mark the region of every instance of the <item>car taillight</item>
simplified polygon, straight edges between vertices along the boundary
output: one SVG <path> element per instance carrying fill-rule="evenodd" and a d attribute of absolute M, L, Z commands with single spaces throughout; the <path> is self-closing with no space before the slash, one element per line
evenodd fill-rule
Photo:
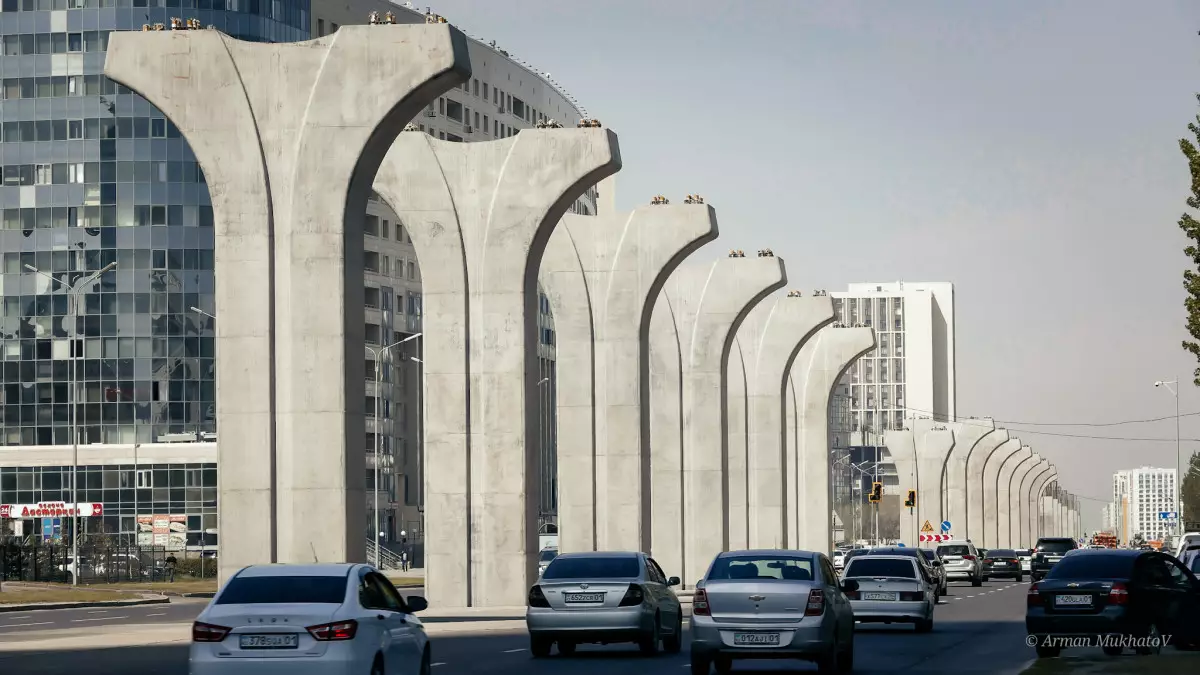
<path fill-rule="evenodd" d="M 699 616 L 711 616 L 711 609 L 709 605 L 707 595 L 705 589 L 696 589 L 693 598 L 693 603 L 692 614 Z"/>
<path fill-rule="evenodd" d="M 805 616 L 822 616 L 825 606 L 825 600 L 823 590 L 819 589 L 811 589 L 805 611 Z"/>
<path fill-rule="evenodd" d="M 629 588 L 619 604 L 620 607 L 640 606 L 645 601 L 645 595 L 643 590 L 638 584 L 630 584 Z"/>
<path fill-rule="evenodd" d="M 846 591 L 845 594 L 848 599 L 852 600 L 856 600 L 860 599 L 860 591 Z"/>
<path fill-rule="evenodd" d="M 899 593 L 899 601 L 908 601 L 912 602 L 916 601 L 920 601 L 924 599 L 924 593 L 919 591 L 903 591 Z"/>
<path fill-rule="evenodd" d="M 992 559 L 988 559 L 986 558 L 982 561 L 986 564 L 990 564 L 994 561 Z"/>
<path fill-rule="evenodd" d="M 530 607 L 541 608 L 549 608 L 550 606 L 540 586 L 535 585 L 530 588 L 528 599 L 528 604 Z"/>
<path fill-rule="evenodd" d="M 1037 607 L 1042 606 L 1043 602 L 1037 583 L 1032 583 L 1027 593 L 1027 607 Z"/>
<path fill-rule="evenodd" d="M 351 640 L 355 637 L 358 623 L 354 620 L 347 620 L 349 621 L 338 622 L 308 627 L 306 630 L 318 641 L 340 641 Z"/>
<path fill-rule="evenodd" d="M 976 560 L 976 555 L 967 554 L 962 556 L 963 561 L 964 560 L 968 560 L 972 561 Z"/>
<path fill-rule="evenodd" d="M 1111 588 L 1108 597 L 1108 603 L 1116 605 L 1124 605 L 1128 603 L 1129 595 L 1127 588 L 1124 583 L 1114 583 Z"/>
<path fill-rule="evenodd" d="M 215 643 L 223 641 L 231 630 L 231 628 L 200 622 L 193 622 L 192 631 L 192 642 L 208 642 Z"/>

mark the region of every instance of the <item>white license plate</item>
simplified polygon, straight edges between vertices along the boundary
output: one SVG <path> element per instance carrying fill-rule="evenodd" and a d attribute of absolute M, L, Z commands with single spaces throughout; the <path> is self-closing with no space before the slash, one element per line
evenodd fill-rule
<path fill-rule="evenodd" d="M 734 633 L 734 645 L 755 645 L 778 646 L 780 643 L 780 633 Z"/>
<path fill-rule="evenodd" d="M 604 601 L 605 593 L 564 593 L 564 601 L 570 603 L 598 603 Z"/>
<path fill-rule="evenodd" d="M 1010 564 L 1007 562 L 996 562 L 992 564 L 995 566 L 1000 567 L 1008 566 Z"/>
<path fill-rule="evenodd" d="M 1058 606 L 1090 606 L 1092 603 L 1092 596 L 1088 595 L 1057 595 L 1055 598 L 1055 604 Z"/>
<path fill-rule="evenodd" d="M 870 601 L 895 601 L 897 597 L 897 593 L 885 592 L 866 592 L 862 594 L 862 599 Z"/>
<path fill-rule="evenodd" d="M 241 649 L 294 649 L 298 647 L 298 634 L 262 634 L 260 635 L 239 635 L 239 645 Z"/>

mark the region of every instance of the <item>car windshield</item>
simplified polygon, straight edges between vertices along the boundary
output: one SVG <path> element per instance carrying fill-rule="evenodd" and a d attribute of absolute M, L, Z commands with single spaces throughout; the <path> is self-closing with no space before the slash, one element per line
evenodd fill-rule
<path fill-rule="evenodd" d="M 868 557 L 856 557 L 846 568 L 845 577 L 903 578 L 910 579 L 916 579 L 916 571 L 913 563 L 908 560 L 903 560 Z"/>
<path fill-rule="evenodd" d="M 964 545 L 946 545 L 937 547 L 937 552 L 939 556 L 962 556 L 971 554 L 968 546 Z"/>
<path fill-rule="evenodd" d="M 808 557 L 780 556 L 776 555 L 738 555 L 718 557 L 714 562 L 706 578 L 710 580 L 785 580 L 808 581 L 813 580 L 812 559 Z"/>
<path fill-rule="evenodd" d="M 347 590 L 347 576 L 236 576 L 228 582 L 213 604 L 224 605 L 247 604 L 291 604 L 296 603 L 343 604 Z"/>
<path fill-rule="evenodd" d="M 1133 567 L 1135 557 L 1128 555 L 1086 554 L 1065 557 L 1052 567 L 1046 579 L 1131 579 Z"/>
<path fill-rule="evenodd" d="M 988 555 L 992 558 L 1013 558 L 1017 556 L 1017 554 L 1014 550 L 1004 549 L 994 549 L 989 551 Z"/>
<path fill-rule="evenodd" d="M 640 565 L 638 559 L 633 556 L 558 556 L 550 563 L 542 577 L 547 580 L 562 579 L 627 579 L 639 577 Z"/>
<path fill-rule="evenodd" d="M 558 554 L 557 550 L 550 549 L 548 550 L 544 550 L 540 552 L 540 562 L 548 562 L 554 560 Z"/>
<path fill-rule="evenodd" d="M 1046 553 L 1065 553 L 1075 548 L 1074 543 L 1069 540 L 1049 540 L 1039 542 L 1037 550 Z"/>

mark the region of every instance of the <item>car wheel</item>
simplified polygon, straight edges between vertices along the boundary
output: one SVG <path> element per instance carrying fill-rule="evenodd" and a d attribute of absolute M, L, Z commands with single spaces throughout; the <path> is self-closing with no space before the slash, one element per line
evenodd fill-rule
<path fill-rule="evenodd" d="M 662 642 L 664 650 L 668 653 L 675 654 L 680 652 L 682 647 L 682 613 L 680 612 L 677 617 L 672 635 L 664 636 Z"/>
<path fill-rule="evenodd" d="M 980 587 L 983 583 L 982 579 L 978 578 L 971 578 L 971 583 L 973 587 Z"/>
<path fill-rule="evenodd" d="M 569 656 L 574 654 L 576 650 L 576 643 L 564 640 L 559 640 L 557 643 L 557 649 L 559 654 L 565 656 Z"/>
<path fill-rule="evenodd" d="M 428 645 L 423 652 L 421 666 L 419 671 L 420 675 L 431 675 L 431 653 Z"/>
<path fill-rule="evenodd" d="M 534 658 L 543 658 L 549 656 L 553 645 L 553 641 L 549 639 L 531 634 L 530 639 L 530 649 L 531 653 Z"/>
<path fill-rule="evenodd" d="M 693 654 L 690 659 L 691 675 L 709 675 L 711 670 L 711 662 L 709 659 Z"/>
<path fill-rule="evenodd" d="M 654 655 L 658 653 L 661 640 L 660 621 L 660 616 L 656 614 L 654 618 L 652 632 L 648 635 L 643 636 L 638 642 L 639 648 L 644 655 Z"/>
<path fill-rule="evenodd" d="M 1054 658 L 1059 656 L 1061 651 L 1060 647 L 1039 645 L 1035 647 L 1036 654 L 1038 658 Z"/>
<path fill-rule="evenodd" d="M 371 675 L 386 675 L 383 658 L 381 655 L 376 655 L 370 671 Z"/>
<path fill-rule="evenodd" d="M 990 578 L 990 577 L 986 575 L 982 577 L 982 582 L 988 582 Z"/>
<path fill-rule="evenodd" d="M 1018 574 L 1015 579 L 1017 583 L 1019 583 L 1023 582 L 1023 578 L 1024 578 L 1022 574 Z"/>
<path fill-rule="evenodd" d="M 717 656 L 714 662 L 715 669 L 718 675 L 727 675 L 732 672 L 733 662 L 732 658 L 725 656 Z"/>
<path fill-rule="evenodd" d="M 933 627 L 933 621 L 932 617 L 927 619 L 919 619 L 915 624 L 915 629 L 917 633 L 927 633 L 932 631 Z"/>
<path fill-rule="evenodd" d="M 1102 650 L 1105 655 L 1114 657 L 1122 655 L 1124 649 L 1122 645 L 1119 644 L 1115 645 L 1103 645 Z"/>
<path fill-rule="evenodd" d="M 853 631 L 849 641 L 840 658 L 838 665 L 838 673 L 850 673 L 853 671 L 854 649 Z"/>
<path fill-rule="evenodd" d="M 840 672 L 840 665 L 841 649 L 836 639 L 828 651 L 817 659 L 817 671 L 820 673 L 836 673 Z"/>
<path fill-rule="evenodd" d="M 1135 647 L 1135 653 L 1139 655 L 1156 655 L 1161 652 L 1162 640 L 1162 636 L 1158 629 L 1157 625 L 1152 623 L 1148 628 L 1142 637 L 1145 642 L 1142 646 Z"/>

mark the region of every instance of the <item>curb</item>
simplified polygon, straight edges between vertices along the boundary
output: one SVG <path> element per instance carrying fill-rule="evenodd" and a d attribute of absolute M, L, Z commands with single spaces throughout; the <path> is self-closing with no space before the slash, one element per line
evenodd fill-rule
<path fill-rule="evenodd" d="M 6 613 L 22 611 L 71 609 L 90 608 L 119 607 L 159 604 L 166 604 L 170 602 L 169 598 L 165 596 L 136 600 L 87 602 L 42 603 L 33 603 L 17 605 L 0 605 L 0 613 Z"/>

